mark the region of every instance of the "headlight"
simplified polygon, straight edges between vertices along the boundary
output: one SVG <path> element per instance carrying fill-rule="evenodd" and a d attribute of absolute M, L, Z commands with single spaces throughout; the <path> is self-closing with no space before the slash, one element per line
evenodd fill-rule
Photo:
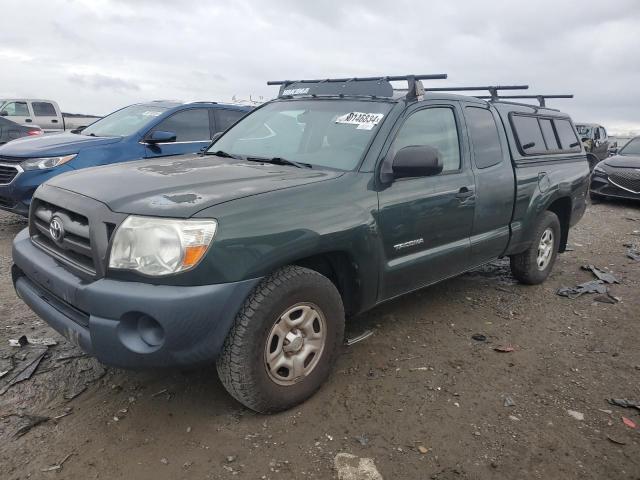
<path fill-rule="evenodd" d="M 21 163 L 21 167 L 26 170 L 49 169 L 66 163 L 70 161 L 75 158 L 78 154 L 74 154 L 70 155 L 54 157 L 50 157 L 32 158 L 25 161 Z"/>
<path fill-rule="evenodd" d="M 198 264 L 206 252 L 216 232 L 217 224 L 216 220 L 202 220 L 192 219 L 188 220 L 166 219 L 147 217 L 130 216 L 118 227 L 114 237 L 110 255 L 109 268 L 136 271 L 142 274 L 152 276 L 159 276 L 168 275 L 188 270 Z"/>
<path fill-rule="evenodd" d="M 594 173 L 598 173 L 604 175 L 608 174 L 607 173 L 600 165 L 596 165 L 594 168 Z"/>

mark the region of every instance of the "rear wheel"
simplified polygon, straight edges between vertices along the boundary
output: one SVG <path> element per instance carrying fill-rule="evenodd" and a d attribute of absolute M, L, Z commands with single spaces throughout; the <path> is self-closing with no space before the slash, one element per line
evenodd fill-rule
<path fill-rule="evenodd" d="M 531 246 L 525 251 L 521 253 L 510 257 L 510 264 L 512 273 L 517 280 L 526 284 L 538 284 L 543 282 L 547 278 L 551 271 L 556 258 L 559 247 L 561 229 L 558 217 L 552 212 L 546 211 L 541 216 L 535 229 Z"/>
<path fill-rule="evenodd" d="M 217 369 L 222 382 L 231 395 L 247 407 L 262 413 L 268 413 L 288 409 L 304 401 L 316 392 L 328 376 L 339 353 L 344 333 L 344 311 L 340 294 L 330 280 L 315 271 L 296 266 L 289 266 L 278 271 L 261 281 L 246 301 L 236 318 L 235 322 L 225 341 L 221 355 L 217 363 Z"/>

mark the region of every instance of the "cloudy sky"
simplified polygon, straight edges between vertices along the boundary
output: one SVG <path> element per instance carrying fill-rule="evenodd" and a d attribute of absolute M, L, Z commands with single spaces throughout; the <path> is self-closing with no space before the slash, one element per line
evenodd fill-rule
<path fill-rule="evenodd" d="M 636 0 L 564 0 L 419 2 L 399 0 L 272 0 L 266 1 L 162 0 L 3 0 L 0 38 L 0 97 L 47 97 L 58 101 L 64 111 L 103 114 L 133 102 L 156 99 L 206 100 L 228 101 L 232 98 L 272 98 L 277 89 L 265 85 L 271 79 L 343 76 L 394 75 L 412 73 L 449 73 L 448 85 L 511 83 L 531 85 L 530 93 L 575 93 L 575 100 L 557 100 L 550 104 L 571 113 L 576 121 L 601 122 L 612 130 L 640 129 L 640 62 L 637 57 L 640 45 L 640 1 Z"/>

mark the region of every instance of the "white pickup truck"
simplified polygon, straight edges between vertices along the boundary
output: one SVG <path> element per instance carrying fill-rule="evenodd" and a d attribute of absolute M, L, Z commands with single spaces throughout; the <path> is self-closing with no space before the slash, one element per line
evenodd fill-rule
<path fill-rule="evenodd" d="M 0 99 L 0 116 L 8 119 L 18 124 L 31 126 L 36 125 L 46 132 L 71 130 L 88 126 L 101 117 L 91 116 L 85 116 L 62 113 L 57 103 L 53 101 L 40 99 L 13 99 Z"/>

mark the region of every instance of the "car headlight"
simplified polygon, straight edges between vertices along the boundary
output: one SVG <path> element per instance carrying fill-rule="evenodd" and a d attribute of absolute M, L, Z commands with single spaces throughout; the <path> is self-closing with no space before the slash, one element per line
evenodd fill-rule
<path fill-rule="evenodd" d="M 72 154 L 70 155 L 53 157 L 49 157 L 31 158 L 26 160 L 21 163 L 21 167 L 25 170 L 30 170 L 47 169 L 59 166 L 68 162 L 75 158 L 78 154 Z"/>
<path fill-rule="evenodd" d="M 596 165 L 594 168 L 594 173 L 597 173 L 602 175 L 606 175 L 607 173 L 604 169 L 604 168 L 599 165 Z"/>
<path fill-rule="evenodd" d="M 185 220 L 156 218 L 152 217 L 129 216 L 118 228 L 115 233 L 110 254 L 109 267 L 113 269 L 136 271 L 142 274 L 152 276 L 163 276 L 185 271 L 190 269 L 197 265 L 204 256 L 215 235 L 217 227 L 217 221 L 212 219 L 205 220 L 193 219 Z"/>

